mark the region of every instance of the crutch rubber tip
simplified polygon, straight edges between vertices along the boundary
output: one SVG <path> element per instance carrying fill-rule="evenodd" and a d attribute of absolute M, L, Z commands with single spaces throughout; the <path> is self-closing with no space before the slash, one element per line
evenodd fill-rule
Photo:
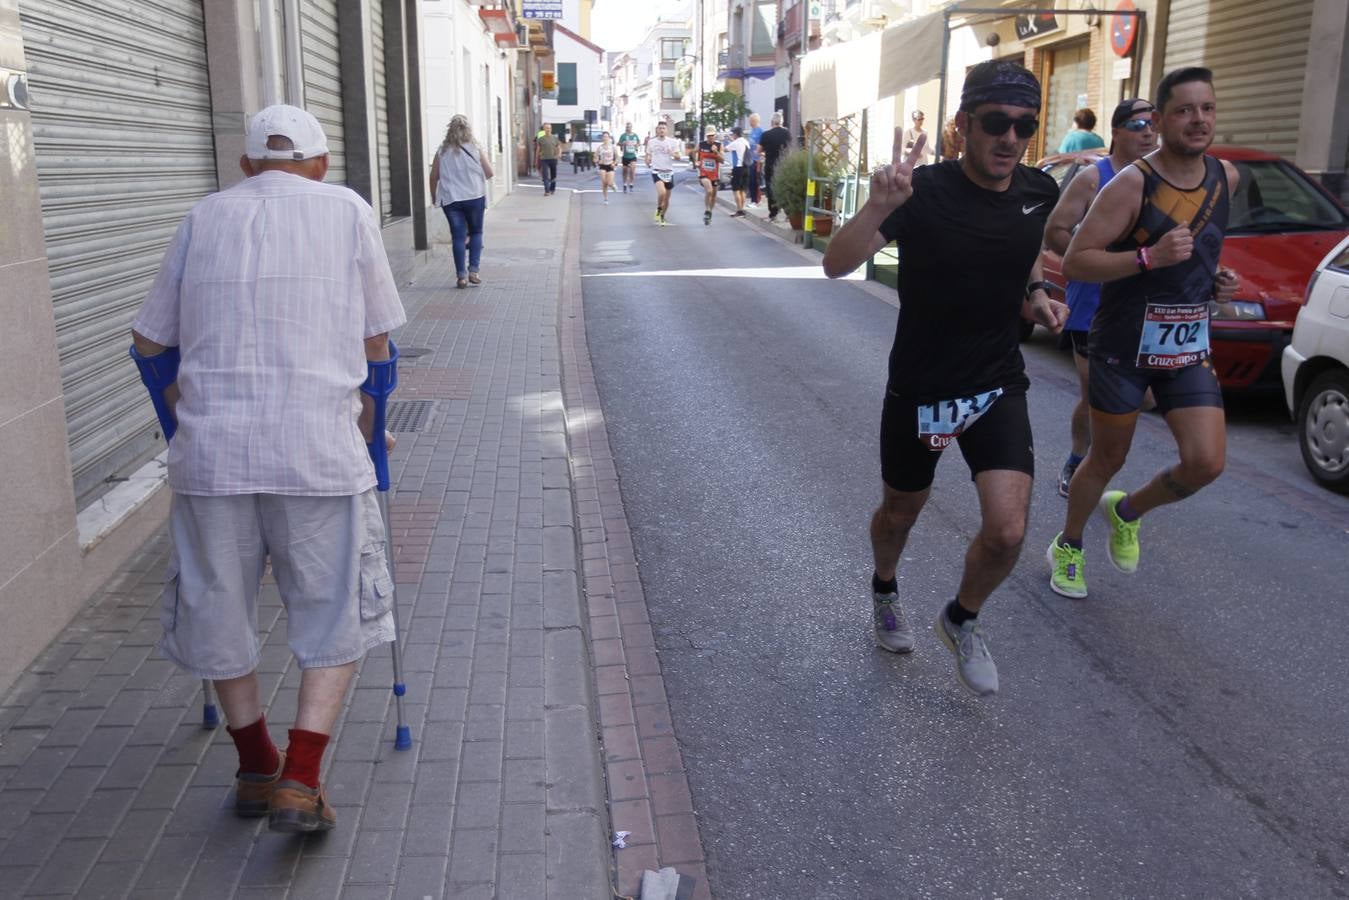
<path fill-rule="evenodd" d="M 399 725 L 396 729 L 395 750 L 407 750 L 411 748 L 412 742 L 410 731 L 410 726 L 404 725 Z"/>
<path fill-rule="evenodd" d="M 208 704 L 203 707 L 203 720 L 202 724 L 204 729 L 211 729 L 216 728 L 219 724 L 219 714 L 216 705 L 212 704 Z"/>
<path fill-rule="evenodd" d="M 395 696 L 403 697 L 406 693 L 406 685 L 402 683 L 395 683 L 393 686 L 393 692 Z"/>

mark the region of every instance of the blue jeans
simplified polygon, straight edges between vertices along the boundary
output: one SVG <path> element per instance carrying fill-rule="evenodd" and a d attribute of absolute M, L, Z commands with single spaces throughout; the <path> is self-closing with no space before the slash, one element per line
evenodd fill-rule
<path fill-rule="evenodd" d="M 540 173 L 545 193 L 553 193 L 556 188 L 558 159 L 540 159 Z"/>
<path fill-rule="evenodd" d="M 452 233 L 452 249 L 458 277 L 465 277 L 467 271 L 478 273 L 483 243 L 483 227 L 486 197 L 453 202 L 443 207 Z M 465 268 L 465 245 L 467 245 L 468 264 Z"/>

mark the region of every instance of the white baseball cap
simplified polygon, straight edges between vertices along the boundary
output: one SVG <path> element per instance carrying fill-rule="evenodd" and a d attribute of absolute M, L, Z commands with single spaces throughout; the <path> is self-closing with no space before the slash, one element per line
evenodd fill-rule
<path fill-rule="evenodd" d="M 329 150 L 323 130 L 316 118 L 304 109 L 284 104 L 277 104 L 265 108 L 252 117 L 248 125 L 246 139 L 246 157 L 256 160 L 285 160 L 298 161 L 327 155 Z M 268 148 L 267 143 L 271 136 L 283 136 L 292 142 L 293 150 L 278 150 Z"/>

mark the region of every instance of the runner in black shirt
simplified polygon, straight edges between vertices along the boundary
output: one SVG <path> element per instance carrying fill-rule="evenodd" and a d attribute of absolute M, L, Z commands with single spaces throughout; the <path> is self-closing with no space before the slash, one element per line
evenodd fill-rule
<path fill-rule="evenodd" d="M 981 696 L 998 691 L 998 673 L 976 624 L 980 607 L 1016 564 L 1024 536 L 1033 475 L 1033 451 L 1025 394 L 1028 383 L 1019 347 L 1019 322 L 1023 317 L 1059 331 L 1068 309 L 1046 294 L 1038 263 L 1044 224 L 1057 199 L 1057 186 L 1049 176 L 1019 163 L 1037 126 L 1041 87 L 1030 71 L 1007 61 L 990 61 L 975 66 L 966 78 L 956 122 L 967 142 L 963 159 L 913 170 L 924 149 L 924 137 L 905 155 L 902 128 L 896 129 L 892 163 L 873 174 L 868 202 L 831 241 L 823 262 L 830 278 L 847 274 L 894 239 L 900 247 L 900 312 L 881 424 L 883 499 L 870 524 L 875 566 L 872 587 L 876 642 L 891 652 L 911 652 L 915 640 L 899 606 L 896 568 L 909 533 L 926 501 L 941 451 L 955 440 L 975 479 L 983 523 L 965 555 L 963 576 L 956 597 L 937 616 L 936 633 L 955 655 L 960 683 Z"/>

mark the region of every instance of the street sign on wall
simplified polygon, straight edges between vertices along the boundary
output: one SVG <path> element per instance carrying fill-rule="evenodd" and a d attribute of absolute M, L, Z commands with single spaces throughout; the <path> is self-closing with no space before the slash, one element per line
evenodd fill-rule
<path fill-rule="evenodd" d="M 563 18 L 563 0 L 523 0 L 521 17 L 528 19 L 542 19 L 559 20 Z"/>

